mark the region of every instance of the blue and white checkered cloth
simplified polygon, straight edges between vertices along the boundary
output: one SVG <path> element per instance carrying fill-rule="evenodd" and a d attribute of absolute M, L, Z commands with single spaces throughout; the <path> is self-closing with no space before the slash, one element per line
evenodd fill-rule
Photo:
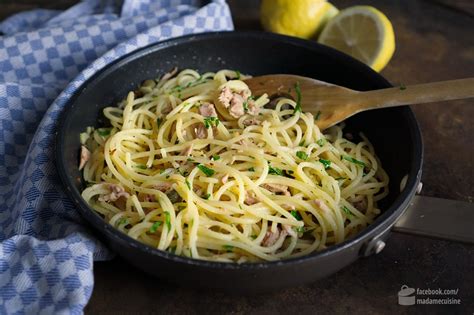
<path fill-rule="evenodd" d="M 93 238 L 73 205 L 67 198 L 57 175 L 54 160 L 54 135 L 58 119 L 67 100 L 84 81 L 107 64 L 121 56 L 145 45 L 173 37 L 199 32 L 229 30 L 233 28 L 230 12 L 225 0 L 215 0 L 201 7 L 198 0 L 125 0 L 121 5 L 113 0 L 85 0 L 65 11 L 39 10 L 17 14 L 0 23 L 0 65 L 0 314 L 46 314 L 67 313 L 80 314 L 91 296 L 93 285 L 93 260 L 109 259 L 112 255 L 100 242 Z"/>

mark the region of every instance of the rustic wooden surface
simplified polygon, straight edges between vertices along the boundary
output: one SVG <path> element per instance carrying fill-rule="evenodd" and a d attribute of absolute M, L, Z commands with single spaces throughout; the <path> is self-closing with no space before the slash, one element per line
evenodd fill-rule
<path fill-rule="evenodd" d="M 257 296 L 237 296 L 214 291 L 194 290 L 165 283 L 142 273 L 119 259 L 95 264 L 95 289 L 85 313 L 98 314 L 124 314 L 153 313 L 193 314 L 203 313 L 216 314 L 228 313 L 237 314 L 309 313 L 320 312 L 365 314 L 370 313 L 461 313 L 474 314 L 474 275 L 472 271 L 474 264 L 474 247 L 469 245 L 393 233 L 382 254 L 359 261 L 330 277 L 313 284 Z M 474 0 L 403 0 L 397 1 L 367 0 L 362 3 L 373 5 L 382 10 L 392 22 L 395 30 L 397 47 L 394 57 L 382 74 L 394 84 L 412 84 L 474 76 Z M 422 128 L 425 145 L 425 164 L 423 170 L 423 194 L 472 202 L 474 182 L 474 147 L 473 100 L 461 100 L 413 107 Z M 461 306 L 428 306 L 402 307 L 397 304 L 397 293 L 403 284 L 420 288 L 460 289 L 457 297 L 462 299 Z M 18 11 L 40 7 L 59 9 L 67 7 L 76 1 L 64 0 L 51 2 L 47 0 L 3 0 L 0 5 L 0 19 Z M 258 10 L 238 9 L 250 3 L 251 0 L 229 0 L 234 11 L 236 29 L 259 29 Z M 333 0 L 340 9 L 363 2 L 354 0 Z"/>

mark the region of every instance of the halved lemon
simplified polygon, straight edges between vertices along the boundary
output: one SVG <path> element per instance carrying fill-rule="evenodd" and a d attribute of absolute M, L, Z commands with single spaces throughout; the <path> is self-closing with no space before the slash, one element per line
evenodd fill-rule
<path fill-rule="evenodd" d="M 318 39 L 319 43 L 332 47 L 348 54 L 365 63 L 371 67 L 376 71 L 381 71 L 389 62 L 395 50 L 395 38 L 392 24 L 384 14 L 378 10 L 370 6 L 355 6 L 343 10 L 331 20 L 327 24 Z"/>
<path fill-rule="evenodd" d="M 315 33 L 312 37 L 312 39 L 316 40 L 329 21 L 339 14 L 339 9 L 337 8 L 332 4 L 328 2 L 327 2 L 324 8 L 324 12 L 318 27 Z"/>
<path fill-rule="evenodd" d="M 325 0 L 262 0 L 260 13 L 261 15 L 261 21 L 264 29 L 276 33 L 298 37 L 307 39 L 312 38 L 319 34 L 328 20 L 338 13 L 338 9 Z"/>

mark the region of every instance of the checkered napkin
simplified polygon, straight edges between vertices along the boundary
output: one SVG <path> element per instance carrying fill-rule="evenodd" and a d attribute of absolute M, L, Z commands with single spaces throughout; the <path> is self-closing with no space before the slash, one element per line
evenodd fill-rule
<path fill-rule="evenodd" d="M 68 99 L 85 80 L 107 64 L 121 56 L 145 45 L 184 34 L 233 29 L 229 8 L 224 0 L 214 0 L 201 7 L 198 0 L 126 0 L 120 5 L 116 1 L 86 0 L 65 11 L 37 10 L 18 14 L 0 23 L 0 60 L 0 314 L 46 314 L 67 313 L 80 314 L 91 295 L 93 284 L 93 260 L 109 259 L 112 255 L 100 242 L 93 238 L 73 205 L 66 196 L 57 175 L 54 160 L 54 135 L 58 119 Z"/>

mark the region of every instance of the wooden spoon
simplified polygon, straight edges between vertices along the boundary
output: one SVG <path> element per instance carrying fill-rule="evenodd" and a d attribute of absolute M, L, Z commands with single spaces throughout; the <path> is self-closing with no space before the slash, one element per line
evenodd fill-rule
<path fill-rule="evenodd" d="M 292 95 L 293 99 L 297 100 L 296 85 L 298 85 L 301 92 L 301 101 L 302 111 L 314 113 L 317 126 L 322 130 L 334 125 L 359 112 L 374 109 L 405 105 L 411 105 L 439 101 L 469 98 L 474 97 L 474 78 L 463 79 L 407 86 L 403 86 L 363 92 L 353 90 L 321 81 L 297 75 L 276 74 L 277 75 L 267 75 L 250 78 L 245 80 L 254 95 L 260 95 L 266 93 L 271 97 L 280 95 L 284 96 Z"/>

